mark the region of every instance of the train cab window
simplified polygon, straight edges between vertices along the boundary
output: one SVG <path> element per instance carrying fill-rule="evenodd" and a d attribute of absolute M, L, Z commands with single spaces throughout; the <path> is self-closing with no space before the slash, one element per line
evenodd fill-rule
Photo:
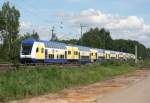
<path fill-rule="evenodd" d="M 71 51 L 68 51 L 68 55 L 71 55 Z"/>
<path fill-rule="evenodd" d="M 39 52 L 39 48 L 37 46 L 36 51 L 37 54 Z"/>
<path fill-rule="evenodd" d="M 41 53 L 44 53 L 44 48 L 42 48 L 41 51 Z"/>
<path fill-rule="evenodd" d="M 25 55 L 30 55 L 32 50 L 32 45 L 22 45 L 22 54 Z"/>

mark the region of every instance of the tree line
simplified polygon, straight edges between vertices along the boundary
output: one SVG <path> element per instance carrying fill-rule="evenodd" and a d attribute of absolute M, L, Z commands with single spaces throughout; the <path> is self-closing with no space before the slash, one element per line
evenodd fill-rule
<path fill-rule="evenodd" d="M 69 43 L 76 45 L 81 45 L 95 48 L 99 48 L 104 49 L 118 51 L 123 52 L 130 53 L 134 54 L 135 52 L 135 47 L 137 44 L 138 48 L 138 58 L 141 59 L 149 58 L 150 56 L 150 49 L 145 47 L 144 45 L 137 41 L 133 40 L 116 39 L 112 39 L 112 38 L 109 31 L 104 28 L 98 29 L 100 28 L 91 28 L 88 32 L 84 33 L 82 37 L 78 40 L 74 39 L 70 40 L 65 40 L 67 41 L 63 40 L 62 42 Z"/>
<path fill-rule="evenodd" d="M 14 62 L 18 62 L 19 58 L 19 53 L 21 41 L 28 38 L 31 38 L 39 40 L 39 34 L 35 31 L 34 31 L 31 33 L 19 34 L 20 21 L 19 20 L 21 15 L 19 10 L 14 7 L 16 6 L 10 6 L 9 2 L 5 2 L 2 6 L 0 10 L 0 62 L 3 61 Z M 134 54 L 135 49 L 135 45 L 139 46 L 138 47 L 138 53 L 139 53 L 138 57 L 141 58 L 145 58 L 149 57 L 150 53 L 150 49 L 145 47 L 145 46 L 137 41 L 129 40 L 117 39 L 119 40 L 113 40 L 111 36 L 109 31 L 103 28 L 102 29 L 96 28 L 91 28 L 88 32 L 84 33 L 82 37 L 79 39 L 65 40 L 61 40 L 57 39 L 56 41 L 64 42 L 68 44 L 82 45 L 85 46 L 96 48 L 106 49 L 119 51 L 132 53 Z"/>

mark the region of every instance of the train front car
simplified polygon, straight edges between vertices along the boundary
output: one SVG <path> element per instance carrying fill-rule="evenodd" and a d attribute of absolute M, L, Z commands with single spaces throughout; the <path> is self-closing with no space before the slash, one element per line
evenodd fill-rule
<path fill-rule="evenodd" d="M 45 49 L 44 43 L 36 41 L 37 40 L 31 39 L 25 39 L 27 40 L 23 40 L 21 46 L 20 55 L 20 59 L 21 63 L 32 63 L 43 62 L 45 57 L 45 53 L 44 49 Z"/>

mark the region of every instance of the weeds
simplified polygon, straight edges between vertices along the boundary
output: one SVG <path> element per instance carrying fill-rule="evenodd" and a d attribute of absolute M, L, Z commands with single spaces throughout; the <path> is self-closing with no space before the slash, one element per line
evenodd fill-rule
<path fill-rule="evenodd" d="M 7 100 L 20 99 L 28 97 L 40 95 L 52 92 L 57 92 L 63 89 L 75 86 L 83 85 L 93 83 L 102 80 L 108 79 L 114 77 L 114 76 L 123 74 L 135 70 L 129 64 L 125 63 L 101 63 L 103 64 L 86 65 L 79 67 L 72 68 L 70 67 L 66 69 L 60 69 L 60 67 L 56 66 L 48 66 L 43 67 L 41 66 L 28 69 L 29 67 L 23 68 L 25 69 L 21 69 L 14 71 L 9 71 L 1 73 L 0 71 L 0 101 Z"/>

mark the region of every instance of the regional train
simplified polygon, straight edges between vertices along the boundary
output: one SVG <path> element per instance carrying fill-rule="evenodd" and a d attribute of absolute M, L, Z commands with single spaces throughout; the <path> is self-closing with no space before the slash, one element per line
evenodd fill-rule
<path fill-rule="evenodd" d="M 20 55 L 20 59 L 21 63 L 70 63 L 74 62 L 79 63 L 90 63 L 95 62 L 112 61 L 122 61 L 133 60 L 135 59 L 135 55 L 134 54 L 122 52 L 109 50 L 94 48 L 87 47 L 83 46 L 66 44 L 65 43 L 50 41 L 46 41 L 30 39 L 25 39 L 27 40 L 23 40 L 21 44 Z"/>

